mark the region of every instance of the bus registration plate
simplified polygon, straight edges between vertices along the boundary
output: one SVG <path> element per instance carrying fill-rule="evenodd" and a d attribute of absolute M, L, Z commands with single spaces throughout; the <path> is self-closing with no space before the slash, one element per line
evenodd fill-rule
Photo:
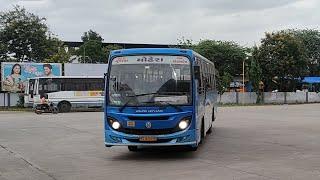
<path fill-rule="evenodd" d="M 139 141 L 146 142 L 152 142 L 157 141 L 157 138 L 152 136 L 142 136 L 144 137 L 140 137 L 139 140 Z"/>

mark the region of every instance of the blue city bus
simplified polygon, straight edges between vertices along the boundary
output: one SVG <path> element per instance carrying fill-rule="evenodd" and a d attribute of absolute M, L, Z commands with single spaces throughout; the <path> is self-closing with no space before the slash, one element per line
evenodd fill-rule
<path fill-rule="evenodd" d="M 109 63 L 108 72 L 105 76 L 106 87 L 105 90 L 105 110 L 104 114 L 105 128 L 105 147 L 120 146 L 128 146 L 129 151 L 137 151 L 139 147 L 150 146 L 185 146 L 189 149 L 195 151 L 206 135 L 212 132 L 213 121 L 216 119 L 217 109 L 216 70 L 213 62 L 191 50 L 174 48 L 141 48 L 137 49 L 126 49 L 111 51 L 109 58 Z"/>

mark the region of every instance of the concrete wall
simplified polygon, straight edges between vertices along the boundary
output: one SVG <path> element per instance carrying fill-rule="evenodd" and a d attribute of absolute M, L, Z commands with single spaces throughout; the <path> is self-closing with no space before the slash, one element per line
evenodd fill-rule
<path fill-rule="evenodd" d="M 285 93 L 283 92 L 264 92 L 263 98 L 263 102 L 267 104 L 283 104 L 285 100 Z"/>
<path fill-rule="evenodd" d="M 11 106 L 9 107 L 17 106 L 17 105 L 19 101 L 19 94 L 13 93 L 0 93 L 0 107 L 6 107 Z"/>
<path fill-rule="evenodd" d="M 307 92 L 287 92 L 286 95 L 286 103 L 290 104 L 295 103 L 307 103 Z"/>
<path fill-rule="evenodd" d="M 282 104 L 289 103 L 287 104 L 302 103 L 320 103 L 320 93 L 312 92 L 275 92 L 277 93 L 269 92 L 264 92 L 264 95 L 262 103 L 269 104 Z M 218 102 L 222 104 L 255 104 L 257 99 L 257 94 L 253 92 L 247 92 L 243 93 L 239 92 L 226 92 L 222 95 L 218 95 Z M 0 107 L 4 107 L 4 106 L 8 107 L 9 103 L 10 103 L 11 108 L 13 106 L 17 106 L 17 105 L 19 101 L 19 94 L 11 93 L 8 95 L 8 93 L 0 93 Z M 10 96 L 10 101 L 8 101 L 8 96 L 9 98 Z"/>
<path fill-rule="evenodd" d="M 241 104 L 255 104 L 257 100 L 257 94 L 254 92 L 247 92 L 243 93 L 238 93 L 238 103 Z"/>
<path fill-rule="evenodd" d="M 236 98 L 237 94 L 234 92 L 226 92 L 221 95 L 219 95 L 218 99 L 219 103 L 226 104 L 236 104 L 237 102 L 237 96 Z"/>
<path fill-rule="evenodd" d="M 269 104 L 284 104 L 289 103 L 287 104 L 304 103 L 314 103 L 319 102 L 320 104 L 320 93 L 312 92 L 264 92 L 263 97 L 262 103 Z M 224 104 L 255 104 L 257 99 L 257 94 L 253 92 L 247 92 L 243 93 L 239 92 L 227 92 L 222 95 L 221 94 L 221 99 L 219 99 L 219 103 Z"/>
<path fill-rule="evenodd" d="M 312 92 L 308 92 L 308 102 L 310 103 L 314 103 L 318 102 L 319 104 L 320 100 L 320 93 Z"/>

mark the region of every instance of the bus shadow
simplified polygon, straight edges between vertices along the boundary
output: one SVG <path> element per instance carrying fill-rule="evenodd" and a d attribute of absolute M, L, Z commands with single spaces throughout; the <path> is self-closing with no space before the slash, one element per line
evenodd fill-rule
<path fill-rule="evenodd" d="M 140 149 L 136 152 L 132 152 L 128 151 L 127 153 L 119 155 L 113 157 L 114 160 L 127 160 L 125 161 L 132 160 L 166 160 L 187 159 L 193 159 L 198 157 L 205 149 L 209 147 L 209 145 L 213 139 L 213 137 L 215 133 L 215 129 L 214 128 L 212 134 L 206 137 L 205 141 L 201 144 L 199 146 L 197 151 L 190 151 L 190 149 L 186 147 L 177 146 L 161 147 L 145 147 Z"/>
<path fill-rule="evenodd" d="M 198 152 L 188 151 L 188 149 L 187 148 L 179 147 L 150 147 L 142 148 L 140 149 L 136 152 L 129 152 L 113 157 L 113 159 L 118 160 L 127 160 L 125 161 L 132 160 L 168 160 L 173 159 L 171 160 L 178 159 L 191 159 L 195 157 Z"/>

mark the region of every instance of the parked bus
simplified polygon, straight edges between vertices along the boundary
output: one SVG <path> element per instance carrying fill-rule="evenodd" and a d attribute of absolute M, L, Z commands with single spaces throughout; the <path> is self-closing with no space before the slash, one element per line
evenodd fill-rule
<path fill-rule="evenodd" d="M 44 97 L 50 102 L 57 106 L 60 112 L 69 112 L 73 108 L 83 107 L 86 108 L 99 108 L 103 107 L 104 103 L 103 90 L 104 92 L 104 81 L 103 77 L 99 77 L 71 76 L 59 76 L 57 77 L 38 77 L 29 79 L 26 92 L 25 99 L 28 103 L 33 105 L 33 107 L 40 103 L 40 98 Z"/>
<path fill-rule="evenodd" d="M 202 142 L 205 136 L 212 131 L 212 125 L 215 120 L 217 112 L 217 95 L 214 63 L 197 53 L 191 50 L 168 48 L 150 48 L 146 49 L 128 49 L 111 51 L 109 62 L 108 73 L 105 78 L 106 85 L 105 98 L 105 143 L 106 147 L 122 145 L 127 146 L 130 151 L 137 151 L 140 146 L 164 146 L 179 145 L 188 147 L 191 150 L 196 150 L 200 142 Z"/>

